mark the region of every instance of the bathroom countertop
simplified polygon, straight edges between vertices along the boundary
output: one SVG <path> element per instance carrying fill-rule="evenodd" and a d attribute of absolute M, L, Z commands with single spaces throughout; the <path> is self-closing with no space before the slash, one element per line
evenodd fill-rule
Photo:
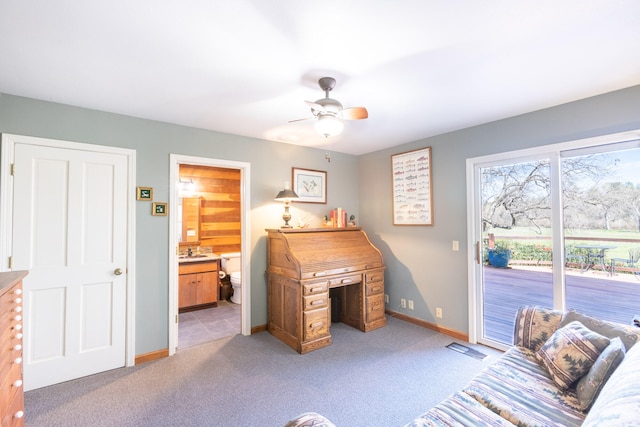
<path fill-rule="evenodd" d="M 220 260 L 221 256 L 215 253 L 208 253 L 206 254 L 195 254 L 191 256 L 183 255 L 178 256 L 178 262 L 181 263 L 207 262 Z"/>

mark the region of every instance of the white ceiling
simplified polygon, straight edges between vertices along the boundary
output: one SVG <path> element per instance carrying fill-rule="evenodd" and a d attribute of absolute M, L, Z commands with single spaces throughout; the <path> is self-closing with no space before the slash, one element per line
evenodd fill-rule
<path fill-rule="evenodd" d="M 636 0 L 320 0 L 83 0 L 1 0 L 0 5 L 0 92 L 257 138 L 317 147 L 342 153 L 361 154 L 607 92 L 640 84 L 640 1 Z M 287 121 L 312 116 L 305 100 L 313 101 L 324 96 L 316 80 L 324 75 L 338 79 L 332 95 L 346 107 L 363 106 L 369 110 L 368 120 L 348 121 L 341 136 L 326 139 L 314 133 L 312 120 L 293 123 Z"/>

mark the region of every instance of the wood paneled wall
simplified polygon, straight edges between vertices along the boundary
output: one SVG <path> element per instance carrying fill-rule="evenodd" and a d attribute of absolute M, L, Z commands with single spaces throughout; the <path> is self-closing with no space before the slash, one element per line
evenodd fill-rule
<path fill-rule="evenodd" d="M 241 195 L 240 187 L 241 171 L 234 169 L 189 165 L 180 165 L 180 180 L 185 181 L 193 180 L 195 187 L 194 197 L 200 197 L 200 246 L 211 246 L 214 253 L 240 252 L 241 248 Z"/>

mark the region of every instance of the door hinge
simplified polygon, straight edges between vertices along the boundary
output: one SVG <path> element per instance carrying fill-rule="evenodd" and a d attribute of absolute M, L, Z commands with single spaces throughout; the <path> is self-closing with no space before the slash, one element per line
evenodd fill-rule
<path fill-rule="evenodd" d="M 179 323 L 179 317 L 176 313 L 175 319 L 175 323 Z"/>
<path fill-rule="evenodd" d="M 14 176 L 15 170 L 15 165 L 16 164 L 12 163 L 10 168 L 10 172 L 11 176 Z"/>
<path fill-rule="evenodd" d="M 13 257 L 11 256 L 9 256 L 8 261 L 8 268 L 11 269 L 13 268 Z"/>

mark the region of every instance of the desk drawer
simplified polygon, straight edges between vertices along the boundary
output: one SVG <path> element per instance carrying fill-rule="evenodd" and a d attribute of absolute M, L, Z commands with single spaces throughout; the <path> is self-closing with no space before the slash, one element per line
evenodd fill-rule
<path fill-rule="evenodd" d="M 322 294 L 312 295 L 303 297 L 303 310 L 307 310 L 328 307 L 328 293 L 324 293 Z"/>
<path fill-rule="evenodd" d="M 384 280 L 384 271 L 382 270 L 376 270 L 378 271 L 374 271 L 365 273 L 365 279 L 366 283 L 379 282 L 385 281 Z"/>
<path fill-rule="evenodd" d="M 381 294 L 385 293 L 384 292 L 384 282 L 375 282 L 371 283 L 366 283 L 365 287 L 366 289 L 366 296 L 371 296 Z"/>
<path fill-rule="evenodd" d="M 366 321 L 367 323 L 382 319 L 383 319 L 385 314 L 384 299 L 384 295 L 382 294 L 380 295 L 366 297 Z"/>
<path fill-rule="evenodd" d="M 318 281 L 309 283 L 309 282 L 303 284 L 303 294 L 304 296 L 319 294 L 328 292 L 329 285 L 329 281 L 326 279 L 322 281 Z"/>
<path fill-rule="evenodd" d="M 303 341 L 306 341 L 324 337 L 329 335 L 329 324 L 330 324 L 328 308 L 320 309 L 303 313 L 304 331 L 304 336 Z"/>
<path fill-rule="evenodd" d="M 362 281 L 362 274 L 352 274 L 350 275 L 346 275 L 330 279 L 330 287 L 334 288 L 335 287 L 346 286 L 354 284 L 361 283 Z"/>

